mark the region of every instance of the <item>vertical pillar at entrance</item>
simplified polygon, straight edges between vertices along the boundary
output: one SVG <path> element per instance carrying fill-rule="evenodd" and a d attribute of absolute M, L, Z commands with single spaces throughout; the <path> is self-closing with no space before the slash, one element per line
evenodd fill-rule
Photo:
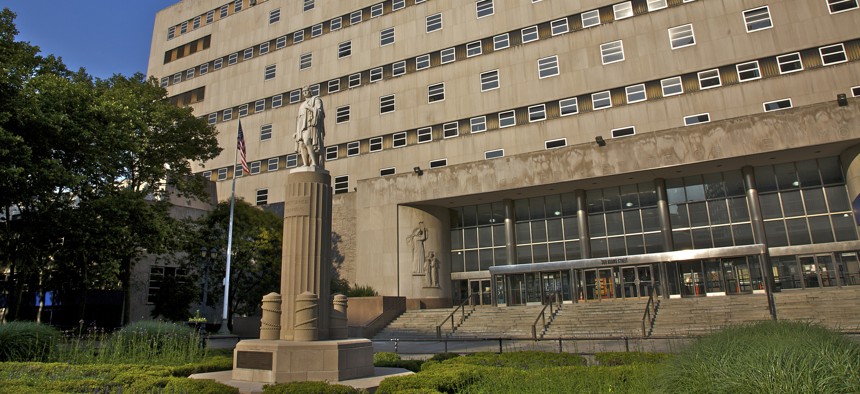
<path fill-rule="evenodd" d="M 287 180 L 284 209 L 283 259 L 281 277 L 282 312 L 280 339 L 290 341 L 295 339 L 295 326 L 296 300 L 299 295 L 306 292 L 317 295 L 319 302 L 317 310 L 318 339 L 328 339 L 329 316 L 330 312 L 330 270 L 331 204 L 332 198 L 331 179 L 328 171 L 304 167 L 292 171 Z"/>
<path fill-rule="evenodd" d="M 753 232 L 755 242 L 764 245 L 764 252 L 760 255 L 762 271 L 762 276 L 765 283 L 765 290 L 772 319 L 776 320 L 777 316 L 773 295 L 774 286 L 772 265 L 769 256 L 767 245 L 766 233 L 764 228 L 763 219 L 760 202 L 757 191 L 755 180 L 754 168 L 750 166 L 745 166 L 741 168 L 746 192 L 747 205 L 748 204 Z"/>
<path fill-rule="evenodd" d="M 509 199 L 504 200 L 505 210 L 505 221 L 504 223 L 505 227 L 506 245 L 505 243 L 507 258 L 507 265 L 515 265 L 517 260 L 516 243 L 516 231 L 515 227 L 516 223 L 514 201 Z"/>
<path fill-rule="evenodd" d="M 664 251 L 674 251 L 674 246 L 669 211 L 669 207 L 668 202 L 665 179 L 657 178 L 654 182 L 657 198 L 659 220 L 659 224 L 661 229 L 662 241 L 662 246 Z M 666 265 L 666 262 L 661 262 L 658 267 L 658 274 L 662 284 L 661 289 L 661 295 L 664 299 L 669 297 L 669 278 Z"/>
<path fill-rule="evenodd" d="M 586 194 L 585 190 L 577 189 L 575 193 L 577 204 L 577 221 L 580 240 L 581 258 L 584 259 L 591 258 L 590 235 L 588 223 L 587 206 Z"/>

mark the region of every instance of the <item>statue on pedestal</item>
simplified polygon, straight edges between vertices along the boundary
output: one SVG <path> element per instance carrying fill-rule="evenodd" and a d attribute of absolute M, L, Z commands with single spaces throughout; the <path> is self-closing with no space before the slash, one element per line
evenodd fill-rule
<path fill-rule="evenodd" d="M 325 114 L 322 101 L 318 96 L 312 96 L 308 87 L 302 88 L 302 95 L 305 100 L 300 106 L 297 117 L 297 127 L 294 135 L 295 143 L 295 150 L 302 159 L 303 166 L 311 166 L 323 168 L 322 154 L 325 150 L 324 141 L 325 131 L 324 122 Z"/>

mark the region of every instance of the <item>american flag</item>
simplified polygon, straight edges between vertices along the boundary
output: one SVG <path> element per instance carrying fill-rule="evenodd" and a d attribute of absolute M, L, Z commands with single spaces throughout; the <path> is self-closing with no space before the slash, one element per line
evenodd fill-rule
<path fill-rule="evenodd" d="M 237 149 L 239 150 L 241 157 L 242 168 L 245 173 L 250 174 L 250 171 L 246 159 L 246 148 L 241 122 L 240 120 L 238 124 L 238 128 Z"/>

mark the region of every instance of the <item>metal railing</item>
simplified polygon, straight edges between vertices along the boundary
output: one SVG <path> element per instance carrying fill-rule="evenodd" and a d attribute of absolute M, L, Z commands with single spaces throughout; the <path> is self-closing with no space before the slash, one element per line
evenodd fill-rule
<path fill-rule="evenodd" d="M 548 302 L 541 310 L 531 327 L 532 335 L 532 339 L 538 339 L 537 331 L 538 332 L 537 326 L 540 321 L 541 327 L 541 336 L 544 334 L 547 328 L 552 322 L 556 313 L 561 309 L 561 299 L 559 291 L 549 294 Z M 549 309 L 549 318 L 546 317 L 546 310 Z"/>
<path fill-rule="evenodd" d="M 473 301 L 480 294 L 471 294 L 440 323 L 436 327 L 436 335 L 440 340 L 442 337 L 442 328 L 450 319 L 451 328 L 450 333 L 454 332 L 458 326 L 462 324 L 468 316 L 466 313 L 466 305 L 472 306 L 469 314 L 473 312 L 477 303 Z M 459 310 L 460 316 L 459 321 L 455 322 L 455 316 Z"/>
<path fill-rule="evenodd" d="M 656 287 L 651 286 L 648 300 L 646 304 L 642 319 L 642 337 L 649 337 L 652 330 L 656 313 L 658 300 L 656 292 Z"/>

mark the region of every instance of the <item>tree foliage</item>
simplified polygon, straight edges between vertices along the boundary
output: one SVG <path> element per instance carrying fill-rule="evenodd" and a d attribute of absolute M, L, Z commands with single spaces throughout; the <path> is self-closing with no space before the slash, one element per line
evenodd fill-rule
<path fill-rule="evenodd" d="M 0 207 L 4 221 L 0 233 L 0 270 L 7 267 L 13 274 L 15 288 L 8 290 L 13 300 L 20 295 L 26 282 L 39 282 L 42 286 L 60 290 L 97 288 L 128 290 L 131 267 L 143 252 L 159 253 L 177 249 L 177 221 L 171 218 L 168 199 L 171 194 L 194 197 L 203 197 L 205 179 L 191 176 L 190 162 L 209 160 L 219 154 L 215 129 L 193 115 L 191 108 L 176 107 L 169 102 L 166 91 L 140 73 L 129 77 L 117 74 L 107 79 L 92 78 L 84 69 L 69 71 L 59 58 L 39 56 L 39 47 L 15 40 L 14 13 L 5 8 L 0 13 L 0 190 Z"/>

